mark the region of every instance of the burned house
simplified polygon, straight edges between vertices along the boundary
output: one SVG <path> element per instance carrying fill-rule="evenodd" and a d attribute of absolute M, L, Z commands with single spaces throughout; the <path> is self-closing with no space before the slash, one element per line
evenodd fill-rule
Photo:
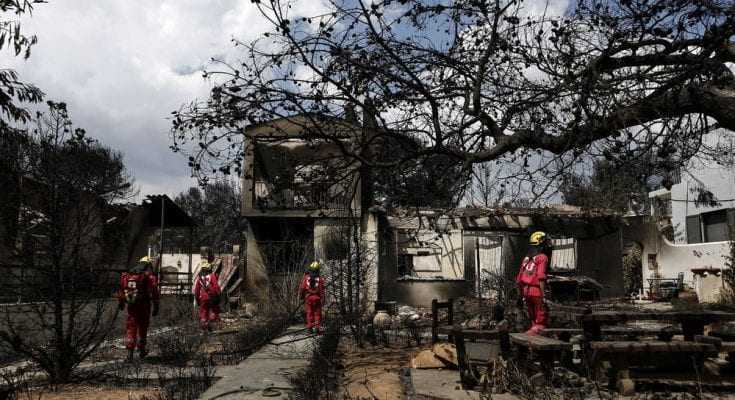
<path fill-rule="evenodd" d="M 324 259 L 345 256 L 326 253 L 335 252 L 336 235 L 345 235 L 360 220 L 362 182 L 359 163 L 344 157 L 340 151 L 340 146 L 349 146 L 361 129 L 343 120 L 315 121 L 320 116 L 303 115 L 280 119 L 248 127 L 245 134 L 242 187 L 242 202 L 243 232 L 246 239 L 245 260 L 247 275 L 245 286 L 249 302 L 263 300 L 274 282 L 301 274 L 306 263 L 315 258 Z"/>
<path fill-rule="evenodd" d="M 555 254 L 552 260 L 552 269 L 566 275 L 584 275 L 603 283 L 602 296 L 622 295 L 621 239 L 617 217 L 602 213 L 588 213 L 575 209 L 451 209 L 394 207 L 386 213 L 372 201 L 373 191 L 359 162 L 343 154 L 367 130 L 343 120 L 314 120 L 318 116 L 302 115 L 250 126 L 245 131 L 242 189 L 242 209 L 246 276 L 244 294 L 248 303 L 267 299 L 274 284 L 299 277 L 307 263 L 314 259 L 325 261 L 327 275 L 332 261 L 354 258 L 353 239 L 358 235 L 366 274 L 360 284 L 365 286 L 369 301 L 393 301 L 414 305 L 428 305 L 432 299 L 489 294 L 488 278 L 511 280 L 527 249 L 527 237 L 533 230 L 545 230 L 554 237 Z"/>
<path fill-rule="evenodd" d="M 559 285 L 564 285 L 564 276 L 584 276 L 602 285 L 601 295 L 605 297 L 623 295 L 622 268 L 622 246 L 620 224 L 616 216 L 600 213 L 588 213 L 573 209 L 550 208 L 546 209 L 473 209 L 441 210 L 397 211 L 379 217 L 379 249 L 377 298 L 381 301 L 391 301 L 418 306 L 427 306 L 433 298 L 443 299 L 470 296 L 503 296 L 496 291 L 515 290 L 514 278 L 522 259 L 526 255 L 528 235 L 535 230 L 544 230 L 553 238 L 554 249 L 550 269 L 553 274 L 559 276 Z"/>

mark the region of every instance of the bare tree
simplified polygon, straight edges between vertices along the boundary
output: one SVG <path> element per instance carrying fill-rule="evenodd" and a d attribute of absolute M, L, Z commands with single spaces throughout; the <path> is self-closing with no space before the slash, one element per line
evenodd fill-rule
<path fill-rule="evenodd" d="M 114 254 L 124 243 L 124 230 L 117 226 L 118 216 L 114 202 L 127 199 L 131 192 L 131 179 L 126 172 L 121 155 L 103 146 L 72 125 L 65 104 L 49 102 L 48 112 L 37 114 L 33 121 L 34 125 L 16 139 L 14 171 L 1 172 L 19 177 L 17 186 L 6 188 L 20 194 L 9 198 L 20 202 L 2 208 L 15 210 L 14 245 L 2 249 L 10 254 L 3 260 L 5 272 L 3 282 L 4 293 L 20 303 L 3 307 L 0 341 L 15 352 L 33 361 L 46 371 L 52 382 L 64 382 L 70 379 L 75 368 L 98 347 L 112 327 L 116 312 L 115 304 L 109 300 L 117 286 L 117 275 L 106 272 L 114 261 Z"/>
<path fill-rule="evenodd" d="M 15 102 L 37 103 L 42 100 L 43 94 L 36 86 L 21 81 L 16 71 L 9 69 L 0 69 L 0 129 L 7 130 L 9 122 L 28 122 L 31 117 L 29 111 Z M 21 56 L 25 59 L 29 58 L 31 53 L 31 47 L 37 43 L 37 37 L 33 35 L 28 36 L 22 31 L 20 21 L 8 17 L 13 14 L 17 17 L 32 13 L 33 5 L 44 1 L 38 0 L 0 0 L 0 9 L 3 13 L 0 23 L 0 50 L 5 49 L 16 57 Z"/>
<path fill-rule="evenodd" d="M 222 179 L 208 183 L 201 188 L 192 187 L 176 196 L 174 201 L 195 220 L 199 228 L 194 232 L 193 245 L 197 247 L 207 246 L 222 250 L 228 244 L 237 243 L 240 239 L 240 230 L 239 223 L 242 199 L 238 182 Z"/>
<path fill-rule="evenodd" d="M 306 265 L 312 261 L 311 256 L 313 252 L 313 242 L 292 237 L 288 235 L 282 240 L 262 243 L 263 251 L 263 262 L 269 268 L 268 306 L 274 308 L 270 312 L 285 316 L 290 319 L 296 318 L 302 310 L 302 300 L 299 296 L 299 287 L 303 278 Z"/>
<path fill-rule="evenodd" d="M 648 175 L 641 163 L 628 163 L 619 165 L 602 160 L 593 163 L 592 173 L 582 174 L 569 173 L 564 176 L 560 189 L 566 203 L 587 208 L 604 208 L 621 212 L 627 211 L 633 199 L 640 201 L 647 196 L 648 189 L 645 183 L 645 179 Z"/>
<path fill-rule="evenodd" d="M 311 136 L 333 142 L 348 157 L 374 167 L 394 167 L 407 159 L 420 159 L 436 153 L 448 157 L 469 172 L 471 165 L 495 160 L 525 179 L 556 178 L 591 155 L 626 161 L 654 153 L 651 163 L 681 165 L 701 150 L 701 136 L 718 126 L 735 130 L 735 82 L 733 78 L 735 9 L 731 1 L 637 0 L 583 0 L 559 15 L 545 14 L 529 15 L 522 1 L 488 0 L 427 3 L 421 0 L 387 0 L 368 2 L 330 0 L 321 15 L 293 17 L 292 0 L 259 0 L 254 2 L 274 28 L 255 43 L 234 42 L 242 50 L 242 59 L 219 59 L 205 75 L 217 82 L 208 101 L 192 103 L 173 114 L 173 150 L 188 152 L 195 174 L 202 178 L 213 171 L 238 171 L 242 158 L 241 134 L 244 127 L 281 117 L 307 116 Z M 337 118 L 356 121 L 356 108 L 371 116 L 360 121 L 374 133 L 353 145 L 326 127 Z M 385 137 L 400 143 L 408 138 L 422 143 L 399 160 L 380 161 L 370 149 L 372 144 Z M 534 182 L 534 196 L 554 185 Z"/>
<path fill-rule="evenodd" d="M 363 235 L 360 218 L 354 217 L 342 219 L 340 224 L 335 225 L 322 240 L 323 246 L 321 256 L 326 265 L 328 308 L 330 312 L 338 315 L 342 324 L 350 328 L 353 339 L 359 342 L 363 339 L 365 324 L 364 318 L 369 315 L 374 299 L 370 298 L 370 293 L 376 291 L 377 277 L 376 263 L 378 255 L 368 246 Z"/>

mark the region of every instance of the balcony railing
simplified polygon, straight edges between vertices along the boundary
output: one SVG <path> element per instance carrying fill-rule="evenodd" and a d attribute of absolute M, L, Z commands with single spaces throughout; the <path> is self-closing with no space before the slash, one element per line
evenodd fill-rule
<path fill-rule="evenodd" d="M 296 184 L 286 188 L 276 188 L 263 181 L 255 181 L 254 186 L 253 207 L 263 209 L 335 209 L 344 210 L 348 208 L 352 199 L 342 189 L 341 185 L 333 183 L 304 184 L 300 185 Z"/>

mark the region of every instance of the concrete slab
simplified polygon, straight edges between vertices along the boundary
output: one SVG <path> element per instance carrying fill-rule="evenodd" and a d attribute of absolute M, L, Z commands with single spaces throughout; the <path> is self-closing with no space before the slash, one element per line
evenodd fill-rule
<path fill-rule="evenodd" d="M 460 379 L 458 370 L 423 370 L 411 369 L 411 375 L 416 397 L 419 399 L 437 399 L 460 400 L 480 400 L 480 392 L 461 389 Z M 493 400 L 520 400 L 520 398 L 511 394 L 492 394 Z"/>
<path fill-rule="evenodd" d="M 290 379 L 298 371 L 308 366 L 315 343 L 315 338 L 303 330 L 301 326 L 289 327 L 285 335 L 271 342 L 235 366 L 223 366 L 216 369 L 215 375 L 220 379 L 201 396 L 200 400 L 269 399 L 288 399 L 294 388 Z"/>

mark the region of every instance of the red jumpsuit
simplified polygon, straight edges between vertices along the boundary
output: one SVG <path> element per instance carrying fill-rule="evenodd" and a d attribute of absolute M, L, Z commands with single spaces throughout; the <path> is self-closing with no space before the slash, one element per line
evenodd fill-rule
<path fill-rule="evenodd" d="M 221 289 L 218 283 L 218 277 L 216 273 L 212 272 L 205 275 L 198 275 L 193 290 L 195 298 L 199 307 L 199 320 L 203 329 L 208 329 L 210 322 L 218 321 L 220 312 L 219 303 L 210 301 L 213 296 L 218 298 L 221 293 Z"/>
<path fill-rule="evenodd" d="M 527 333 L 534 334 L 548 326 L 548 316 L 543 303 L 543 295 L 539 283 L 546 280 L 546 271 L 548 263 L 548 257 L 542 253 L 532 257 L 530 256 L 525 257 L 521 265 L 516 281 L 521 289 L 523 297 L 527 306 L 532 325 Z"/>
<path fill-rule="evenodd" d="M 145 350 L 147 339 L 147 332 L 150 322 L 152 302 L 157 309 L 160 297 L 156 277 L 149 273 L 135 273 L 129 272 L 121 274 L 121 288 L 119 294 L 119 301 L 127 304 L 127 310 L 125 344 L 127 349 L 136 349 Z"/>
<path fill-rule="evenodd" d="M 304 302 L 306 318 L 306 327 L 310 329 L 316 327 L 317 331 L 320 332 L 320 327 L 322 315 L 322 300 L 325 296 L 325 291 L 324 278 L 317 276 L 311 277 L 307 272 L 304 276 L 299 289 L 299 293 Z"/>

